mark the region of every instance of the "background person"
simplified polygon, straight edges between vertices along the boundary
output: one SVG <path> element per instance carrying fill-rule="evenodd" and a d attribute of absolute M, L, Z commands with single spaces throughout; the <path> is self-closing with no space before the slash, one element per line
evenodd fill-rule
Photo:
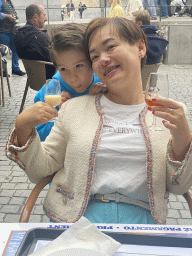
<path fill-rule="evenodd" d="M 96 96 L 87 95 L 69 100 L 63 104 L 59 112 L 58 119 L 46 141 L 41 144 L 35 129 L 36 125 L 47 122 L 57 111 L 47 104 L 38 102 L 23 111 L 16 119 L 15 128 L 10 135 L 6 150 L 8 157 L 17 162 L 25 171 L 31 181 L 36 183 L 45 176 L 56 173 L 54 177 L 44 203 L 44 211 L 50 219 L 56 222 L 75 222 L 83 215 L 93 222 L 99 223 L 165 224 L 167 212 L 168 193 L 182 194 L 189 190 L 192 184 L 192 155 L 191 134 L 183 108 L 180 104 L 172 100 L 160 97 L 153 100 L 165 107 L 147 107 L 142 90 L 141 69 L 143 65 L 146 51 L 146 37 L 143 31 L 137 25 L 126 19 L 118 17 L 114 18 L 99 18 L 94 20 L 88 25 L 85 40 L 87 52 L 90 56 L 93 70 L 99 77 L 101 81 L 107 85 L 108 90 L 107 94 L 102 93 Z M 165 127 L 163 131 L 153 133 L 146 128 L 153 121 L 153 115 L 163 118 L 163 123 L 158 117 L 157 124 Z M 61 58 L 56 54 L 57 61 Z M 108 202 L 103 200 L 109 198 Z"/>
<path fill-rule="evenodd" d="M 67 14 L 70 19 L 70 5 L 69 1 L 66 5 L 67 10 Z"/>
<path fill-rule="evenodd" d="M 74 19 L 74 14 L 75 8 L 73 3 L 72 0 L 70 0 L 70 19 Z"/>
<path fill-rule="evenodd" d="M 17 30 L 16 33 L 14 40 L 16 48 L 19 58 L 23 59 L 32 60 L 38 60 L 50 62 L 49 48 L 50 44 L 50 39 L 48 35 L 43 31 L 43 27 L 46 20 L 47 22 L 46 14 L 43 6 L 39 4 L 35 3 L 30 5 L 26 8 L 26 17 L 27 23 L 22 27 Z M 50 65 L 46 65 L 46 78 L 48 79 L 52 77 L 54 75 L 55 71 L 55 67 L 54 67 Z"/>
<path fill-rule="evenodd" d="M 16 49 L 14 43 L 14 36 L 16 28 L 16 22 L 15 11 L 13 5 L 7 0 L 0 0 L 0 44 L 3 44 L 7 46 L 11 49 L 12 53 L 12 74 L 22 76 L 26 74 L 26 73 L 20 70 L 19 65 L 19 58 L 16 52 Z"/>
<path fill-rule="evenodd" d="M 110 18 L 117 17 L 124 17 L 124 13 L 122 7 L 121 0 L 109 0 L 109 3 L 111 7 L 110 6 L 109 15 Z"/>
<path fill-rule="evenodd" d="M 131 20 L 133 22 L 137 25 L 143 30 L 147 37 L 147 57 L 146 64 L 153 64 L 160 63 L 161 61 L 161 59 L 166 48 L 169 43 L 167 40 L 159 36 L 157 32 L 159 30 L 158 29 L 155 25 L 151 25 L 150 22 L 150 15 L 148 11 L 146 10 L 142 10 L 144 11 L 137 11 L 132 13 Z"/>
<path fill-rule="evenodd" d="M 83 3 L 81 1 L 79 4 L 78 10 L 80 14 L 80 19 L 82 19 L 82 15 L 84 10 L 86 10 L 86 8 L 87 8 L 85 4 L 81 4 Z"/>

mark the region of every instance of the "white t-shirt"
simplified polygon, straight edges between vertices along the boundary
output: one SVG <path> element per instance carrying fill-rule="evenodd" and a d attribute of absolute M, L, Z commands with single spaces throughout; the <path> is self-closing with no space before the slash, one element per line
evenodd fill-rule
<path fill-rule="evenodd" d="M 146 159 L 146 146 L 142 130 L 139 121 L 139 114 L 145 106 L 145 103 L 137 105 L 120 105 L 112 102 L 103 95 L 101 98 L 101 106 L 104 112 L 104 122 L 100 140 L 96 154 L 95 169 L 93 180 L 93 184 L 91 190 L 91 194 L 101 193 L 102 194 L 117 192 L 124 195 L 147 202 L 149 202 L 148 198 L 147 189 Z"/>

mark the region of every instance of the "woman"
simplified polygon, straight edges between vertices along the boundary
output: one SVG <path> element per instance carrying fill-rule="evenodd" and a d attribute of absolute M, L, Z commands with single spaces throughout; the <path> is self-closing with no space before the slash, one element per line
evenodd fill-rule
<path fill-rule="evenodd" d="M 121 0 L 109 0 L 109 3 L 111 7 L 109 11 L 109 16 L 110 18 L 117 17 L 124 17 L 124 13 L 122 7 Z"/>
<path fill-rule="evenodd" d="M 93 69 L 102 82 L 108 86 L 108 93 L 95 96 L 84 96 L 69 100 L 63 104 L 59 112 L 58 120 L 44 143 L 41 143 L 34 127 L 41 122 L 41 118 L 36 118 L 37 108 L 36 104 L 23 111 L 16 119 L 16 128 L 10 136 L 7 147 L 8 158 L 15 159 L 25 171 L 32 182 L 38 182 L 41 178 L 56 172 L 44 204 L 44 211 L 52 221 L 58 221 L 75 222 L 83 215 L 93 222 L 145 224 L 166 224 L 168 192 L 182 194 L 189 190 L 192 184 L 192 158 L 191 133 L 182 106 L 173 100 L 162 98 L 152 99 L 166 107 L 152 107 L 147 109 L 143 95 L 141 77 L 141 67 L 144 61 L 146 50 L 146 38 L 142 30 L 136 25 L 124 18 L 100 18 L 92 21 L 87 27 L 86 40 L 87 50 L 90 55 Z M 166 129 L 160 132 L 148 131 L 147 126 L 151 124 L 154 115 L 164 119 L 163 124 L 159 119 L 157 125 L 164 125 Z"/>

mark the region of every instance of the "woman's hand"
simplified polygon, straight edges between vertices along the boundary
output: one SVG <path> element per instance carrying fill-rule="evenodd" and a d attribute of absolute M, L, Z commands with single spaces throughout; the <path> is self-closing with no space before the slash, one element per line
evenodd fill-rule
<path fill-rule="evenodd" d="M 32 129 L 41 124 L 44 124 L 48 122 L 55 116 L 58 116 L 58 113 L 56 109 L 50 105 L 46 103 L 40 101 L 32 105 L 23 111 L 17 116 L 15 124 L 16 132 L 19 146 L 21 146 L 25 145 L 30 136 L 31 135 Z"/>
<path fill-rule="evenodd" d="M 90 90 L 89 93 L 91 95 L 96 95 L 101 92 L 106 92 L 107 90 L 107 88 L 103 83 L 99 82 L 94 84 L 93 85 Z"/>
<path fill-rule="evenodd" d="M 67 100 L 72 98 L 70 94 L 67 92 L 63 91 L 61 94 L 61 102 L 58 106 L 60 109 L 62 105 L 62 104 L 67 101 Z"/>
<path fill-rule="evenodd" d="M 163 105 L 162 107 L 160 106 L 156 106 L 148 107 L 148 108 L 155 116 L 165 119 L 162 121 L 165 127 L 169 129 L 171 134 L 173 138 L 172 143 L 173 157 L 174 155 L 175 160 L 182 161 L 184 158 L 189 148 L 189 146 L 191 142 L 192 137 L 191 133 L 182 105 L 177 102 L 173 100 L 161 97 L 158 97 L 152 100 L 154 101 L 152 102 Z"/>

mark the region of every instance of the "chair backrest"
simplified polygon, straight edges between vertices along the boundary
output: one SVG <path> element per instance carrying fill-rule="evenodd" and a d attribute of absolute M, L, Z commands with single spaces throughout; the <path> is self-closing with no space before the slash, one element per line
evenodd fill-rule
<path fill-rule="evenodd" d="M 41 61 L 34 60 L 30 60 L 22 59 L 23 64 L 27 73 L 27 83 L 29 84 L 30 88 L 34 90 L 39 91 L 44 84 L 45 84 L 46 80 L 46 73 L 45 64 L 53 65 L 52 63 Z"/>
<path fill-rule="evenodd" d="M 143 91 L 145 91 L 148 79 L 149 79 L 150 73 L 156 73 L 160 65 L 160 63 L 158 63 L 156 64 L 146 65 L 142 68 L 141 73 L 142 81 Z"/>

